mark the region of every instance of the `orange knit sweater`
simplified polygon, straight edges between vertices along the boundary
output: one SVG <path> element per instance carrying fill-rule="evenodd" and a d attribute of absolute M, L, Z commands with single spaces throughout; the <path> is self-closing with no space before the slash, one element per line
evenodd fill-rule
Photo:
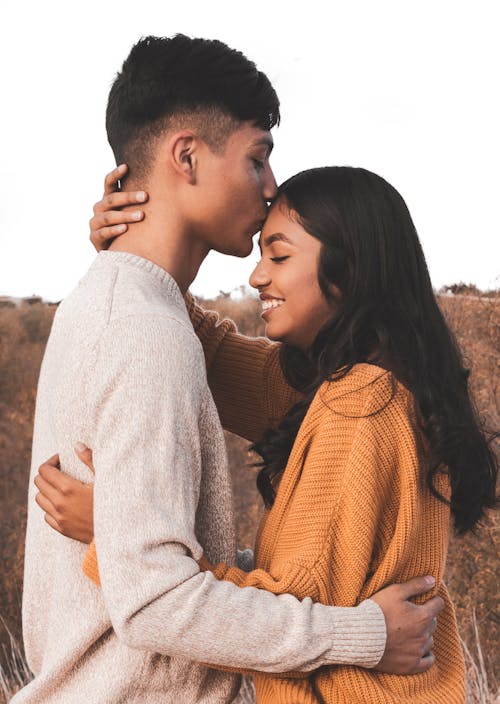
<path fill-rule="evenodd" d="M 449 533 L 449 508 L 430 494 L 424 480 L 425 456 L 416 422 L 412 395 L 389 372 L 370 364 L 358 364 L 344 379 L 321 385 L 300 428 L 273 506 L 264 517 L 256 544 L 255 569 L 249 573 L 222 564 L 212 567 L 202 560 L 201 569 L 212 569 L 215 575 L 243 587 L 253 586 L 277 593 L 289 593 L 331 605 L 354 606 L 387 585 L 404 581 L 416 575 L 433 574 L 437 580 L 436 590 L 446 602 L 434 637 L 436 664 L 426 673 L 408 677 L 381 674 L 375 671 L 343 666 L 325 668 L 306 676 L 291 672 L 289 677 L 254 673 L 259 704 L 364 703 L 462 704 L 465 699 L 463 658 L 452 604 L 442 580 Z M 251 440 L 259 440 L 265 428 L 279 420 L 298 396 L 285 382 L 279 362 L 279 345 L 238 335 L 232 321 L 219 321 L 217 314 L 204 311 L 189 299 L 190 314 L 205 351 L 209 381 L 224 427 Z M 90 549 L 83 567 L 90 578 L 98 579 L 95 552 Z M 442 475 L 440 491 L 447 493 L 447 479 Z"/>

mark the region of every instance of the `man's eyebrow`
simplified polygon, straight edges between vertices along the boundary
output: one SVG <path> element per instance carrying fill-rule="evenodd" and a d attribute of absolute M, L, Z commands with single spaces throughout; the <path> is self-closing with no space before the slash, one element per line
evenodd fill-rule
<path fill-rule="evenodd" d="M 251 146 L 253 147 L 262 146 L 266 146 L 268 149 L 268 155 L 270 155 L 274 147 L 274 143 L 273 139 L 270 135 L 266 135 L 252 142 Z"/>
<path fill-rule="evenodd" d="M 284 233 L 278 232 L 266 236 L 262 241 L 262 235 L 258 241 L 259 248 L 262 252 L 262 242 L 267 247 L 277 241 L 281 241 L 293 245 L 293 243 Z"/>

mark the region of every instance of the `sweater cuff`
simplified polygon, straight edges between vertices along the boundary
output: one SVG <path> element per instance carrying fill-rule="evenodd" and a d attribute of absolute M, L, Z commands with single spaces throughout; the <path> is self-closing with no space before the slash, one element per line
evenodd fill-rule
<path fill-rule="evenodd" d="M 349 619 L 344 627 L 337 625 L 334 636 L 334 641 L 330 650 L 326 655 L 331 664 L 340 664 L 353 665 L 365 668 L 374 668 L 380 661 L 385 651 L 387 635 L 385 619 L 383 612 L 379 605 L 371 599 L 367 599 L 357 607 L 349 609 L 351 613 Z"/>

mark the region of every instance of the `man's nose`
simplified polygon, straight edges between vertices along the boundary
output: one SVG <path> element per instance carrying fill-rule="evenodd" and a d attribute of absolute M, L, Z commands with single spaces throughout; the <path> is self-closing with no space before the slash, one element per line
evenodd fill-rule
<path fill-rule="evenodd" d="M 265 200 L 269 202 L 273 201 L 275 199 L 277 192 L 277 185 L 275 177 L 270 165 L 266 173 L 266 177 L 264 181 L 263 188 L 263 195 Z"/>

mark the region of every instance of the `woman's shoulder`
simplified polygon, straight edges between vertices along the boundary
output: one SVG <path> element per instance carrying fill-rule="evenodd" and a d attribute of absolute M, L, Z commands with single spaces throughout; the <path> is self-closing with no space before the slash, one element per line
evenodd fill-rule
<path fill-rule="evenodd" d="M 411 393 L 396 377 L 393 372 L 374 364 L 364 363 L 357 363 L 350 370 L 334 379 L 324 382 L 318 390 L 313 403 L 327 416 L 329 411 L 352 418 L 370 417 L 382 413 L 387 414 L 396 413 L 413 414 L 414 408 L 414 399 Z"/>

